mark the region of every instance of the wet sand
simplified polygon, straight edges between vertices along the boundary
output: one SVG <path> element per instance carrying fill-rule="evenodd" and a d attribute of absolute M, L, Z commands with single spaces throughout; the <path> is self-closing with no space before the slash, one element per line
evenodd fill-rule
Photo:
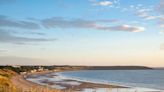
<path fill-rule="evenodd" d="M 43 73 L 39 74 L 35 74 L 27 75 L 26 79 L 30 81 L 37 82 L 35 81 L 34 81 L 36 78 L 38 84 L 42 85 L 46 85 L 52 88 L 59 89 L 65 91 L 69 90 L 76 91 L 81 91 L 85 89 L 90 89 L 105 88 L 128 88 L 126 87 L 114 85 L 102 84 L 87 82 L 81 81 L 70 79 L 60 79 L 60 76 L 56 75 L 53 73 Z M 43 78 L 40 78 L 41 77 Z"/>
<path fill-rule="evenodd" d="M 25 78 L 26 75 L 17 75 L 13 77 L 12 77 L 11 81 L 12 81 L 15 86 L 16 86 L 18 90 L 20 90 L 24 92 L 25 90 L 25 92 L 31 90 L 37 90 L 41 92 L 57 92 L 60 90 L 50 88 L 45 86 L 40 85 L 36 83 L 29 81 L 28 82 Z M 46 72 L 41 72 L 43 73 L 32 73 L 28 75 L 39 74 L 43 74 Z"/>
<path fill-rule="evenodd" d="M 61 76 L 57 75 L 53 72 L 54 73 L 47 71 L 49 72 L 41 72 L 33 73 L 25 75 L 18 75 L 13 77 L 12 80 L 14 84 L 15 85 L 20 88 L 27 90 L 33 88 L 41 90 L 43 90 L 38 92 L 98 92 L 106 92 L 107 89 L 110 92 L 164 92 L 162 91 L 154 90 L 150 89 L 140 88 L 133 88 L 121 86 L 115 85 L 102 84 L 87 82 L 71 79 L 66 78 L 62 79 Z M 46 90 L 46 91 L 42 91 L 44 90 Z"/>

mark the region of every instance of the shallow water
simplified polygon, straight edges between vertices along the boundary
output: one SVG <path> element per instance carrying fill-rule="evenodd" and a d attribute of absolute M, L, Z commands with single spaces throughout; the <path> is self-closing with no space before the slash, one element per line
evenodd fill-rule
<path fill-rule="evenodd" d="M 27 78 L 27 80 L 43 85 L 58 89 L 63 89 L 67 88 L 63 85 L 70 85 L 74 86 L 82 84 L 79 81 L 84 81 L 96 83 L 109 84 L 113 84 L 127 86 L 131 88 L 95 88 L 97 89 L 89 88 L 85 88 L 81 91 L 79 92 L 164 92 L 162 90 L 164 86 L 163 85 L 164 80 L 163 79 L 164 71 L 162 70 L 89 70 L 87 71 L 74 71 L 57 73 L 53 73 L 37 76 L 29 78 Z M 55 83 L 59 83 L 59 84 L 55 84 Z M 60 83 L 62 85 L 59 85 Z M 70 81 L 65 81 L 68 80 Z M 77 79 L 78 81 L 76 81 Z M 49 83 L 51 84 L 48 84 Z"/>
<path fill-rule="evenodd" d="M 164 90 L 164 70 L 89 70 L 85 71 L 77 71 L 63 72 L 58 74 L 66 77 L 82 80 L 97 82 L 102 83 L 116 84 L 135 87 L 141 87 L 148 88 L 159 89 Z"/>
<path fill-rule="evenodd" d="M 96 89 L 84 89 L 83 92 L 163 92 L 161 91 L 152 89 L 142 88 L 111 88 L 113 89 L 109 88 L 100 88 Z"/>

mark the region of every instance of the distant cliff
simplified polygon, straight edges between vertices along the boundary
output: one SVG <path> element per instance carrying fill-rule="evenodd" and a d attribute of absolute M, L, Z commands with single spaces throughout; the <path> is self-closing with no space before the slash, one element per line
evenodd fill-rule
<path fill-rule="evenodd" d="M 93 66 L 88 68 L 90 69 L 88 70 L 140 70 L 149 69 L 153 69 L 153 68 L 142 66 Z"/>
<path fill-rule="evenodd" d="M 143 66 L 55 66 L 54 65 L 55 69 L 66 70 L 143 70 L 154 69 L 149 67 Z"/>
<path fill-rule="evenodd" d="M 42 71 L 47 70 L 53 70 L 58 71 L 56 70 L 63 71 L 78 70 L 140 70 L 155 69 L 153 68 L 142 66 L 68 66 L 70 65 L 62 66 L 53 65 L 51 66 L 16 66 L 18 67 L 12 66 L 0 66 L 0 69 L 6 69 L 14 71 L 18 73 L 23 72 L 28 72 L 36 70 L 35 71 L 42 69 Z"/>

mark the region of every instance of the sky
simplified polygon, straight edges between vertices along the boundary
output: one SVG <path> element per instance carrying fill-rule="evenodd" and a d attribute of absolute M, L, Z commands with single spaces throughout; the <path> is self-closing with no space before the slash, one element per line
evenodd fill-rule
<path fill-rule="evenodd" d="M 135 65 L 157 67 L 164 67 L 164 0 L 0 0 L 0 65 L 90 65 L 109 66 L 122 65 Z"/>

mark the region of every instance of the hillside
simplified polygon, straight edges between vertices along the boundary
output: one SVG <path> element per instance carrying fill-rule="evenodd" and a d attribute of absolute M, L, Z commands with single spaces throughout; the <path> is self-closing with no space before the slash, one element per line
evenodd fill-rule
<path fill-rule="evenodd" d="M 10 80 L 12 76 L 16 75 L 16 73 L 10 70 L 4 69 L 0 69 L 0 92 L 16 92 L 16 88 L 15 87 L 11 81 L 12 80 Z"/>
<path fill-rule="evenodd" d="M 142 66 L 93 66 L 88 68 L 90 69 L 88 70 L 140 70 L 149 69 L 153 69 L 153 68 Z"/>

